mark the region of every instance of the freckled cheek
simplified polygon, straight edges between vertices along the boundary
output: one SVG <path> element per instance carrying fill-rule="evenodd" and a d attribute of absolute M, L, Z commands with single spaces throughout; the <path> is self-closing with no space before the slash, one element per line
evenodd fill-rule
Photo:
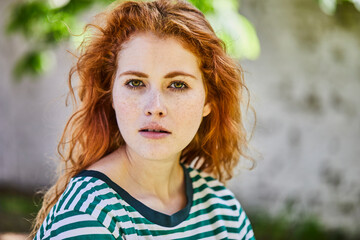
<path fill-rule="evenodd" d="M 176 104 L 176 107 L 173 107 L 173 111 L 175 115 L 179 117 L 175 118 L 177 119 L 183 124 L 191 125 L 198 122 L 199 121 L 201 121 L 203 112 L 204 101 L 202 97 L 200 96 L 196 97 L 192 96 L 194 97 L 190 97 L 183 99 Z"/>
<path fill-rule="evenodd" d="M 119 119 L 120 120 L 124 119 L 125 120 L 129 120 L 129 118 L 134 117 L 134 118 L 139 116 L 138 115 L 141 113 L 140 105 L 139 107 L 138 99 L 136 99 L 129 97 L 123 96 L 120 98 L 119 96 L 116 100 L 114 96 L 114 106 L 116 114 Z"/>

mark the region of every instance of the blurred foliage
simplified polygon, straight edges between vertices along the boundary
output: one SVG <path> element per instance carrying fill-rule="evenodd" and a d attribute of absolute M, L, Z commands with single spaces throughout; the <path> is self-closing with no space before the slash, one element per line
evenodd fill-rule
<path fill-rule="evenodd" d="M 39 75 L 51 68 L 51 51 L 62 42 L 69 41 L 73 41 L 74 45 L 78 45 L 81 41 L 81 37 L 72 36 L 71 31 L 75 34 L 80 34 L 76 30 L 81 29 L 85 25 L 81 20 L 81 14 L 85 12 L 94 6 L 103 7 L 110 4 L 114 0 L 25 0 L 17 2 L 12 6 L 9 21 L 7 25 L 7 34 L 21 34 L 27 41 L 29 52 L 24 54 L 14 68 L 14 76 L 19 80 L 25 75 Z M 252 24 L 243 16 L 239 14 L 239 0 L 188 0 L 203 12 L 208 18 L 217 33 L 226 43 L 228 52 L 235 58 L 239 58 L 256 59 L 260 53 L 260 44 L 255 30 Z"/>
<path fill-rule="evenodd" d="M 6 31 L 9 34 L 21 34 L 26 40 L 28 51 L 19 59 L 14 68 L 14 76 L 20 81 L 24 75 L 30 75 L 37 76 L 54 66 L 55 57 L 54 59 L 52 52 L 61 42 L 72 41 L 75 49 L 81 42 L 82 38 L 74 35 L 81 33 L 82 29 L 85 24 L 81 20 L 82 14 L 94 7 L 104 8 L 115 0 L 19 0 L 14 3 L 11 8 Z M 240 0 L 188 0 L 203 12 L 207 17 L 211 23 L 219 37 L 223 39 L 226 44 L 228 52 L 235 58 L 244 58 L 254 60 L 260 55 L 260 44 L 254 27 L 247 18 L 238 13 Z M 360 0 L 317 0 L 320 7 L 326 14 L 333 15 L 336 11 L 338 5 L 347 2 L 353 3 L 356 8 L 360 11 Z"/>
<path fill-rule="evenodd" d="M 11 189 L 0 188 L 0 232 L 29 232 L 31 228 L 32 222 L 40 208 L 40 199 L 39 195 L 34 196 L 33 194 L 25 193 Z"/>
<path fill-rule="evenodd" d="M 322 11 L 329 15 L 334 15 L 336 11 L 338 5 L 348 2 L 353 3 L 355 7 L 359 12 L 360 10 L 360 0 L 318 0 L 319 4 L 320 7 Z"/>
<path fill-rule="evenodd" d="M 320 223 L 315 217 L 305 217 L 300 220 L 291 220 L 291 218 L 285 214 L 281 214 L 277 216 L 271 217 L 266 213 L 261 211 L 257 211 L 257 213 L 253 215 L 249 213 L 249 217 L 251 221 L 256 239 L 259 240 L 289 240 L 287 239 L 296 240 L 352 240 L 359 239 L 359 236 L 355 236 L 350 234 L 344 230 L 340 229 L 327 229 L 323 226 Z"/>

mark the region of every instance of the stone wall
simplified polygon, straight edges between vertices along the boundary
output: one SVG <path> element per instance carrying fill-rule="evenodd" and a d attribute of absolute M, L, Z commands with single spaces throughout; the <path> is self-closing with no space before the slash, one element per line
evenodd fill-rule
<path fill-rule="evenodd" d="M 360 54 L 360 13 L 350 4 L 340 6 L 335 16 L 327 16 L 320 11 L 316 1 L 310 0 L 270 0 L 264 1 L 242 0 L 241 11 L 255 26 L 259 35 L 262 51 L 260 58 L 255 61 L 244 61 L 243 66 L 246 72 L 245 77 L 253 94 L 252 98 L 258 120 L 252 144 L 255 151 L 253 156 L 257 158 L 257 166 L 252 172 L 244 171 L 229 184 L 248 208 L 267 210 L 275 216 L 287 210 L 295 219 L 310 216 L 318 218 L 327 226 L 333 228 L 343 228 L 357 232 L 360 220 Z"/>

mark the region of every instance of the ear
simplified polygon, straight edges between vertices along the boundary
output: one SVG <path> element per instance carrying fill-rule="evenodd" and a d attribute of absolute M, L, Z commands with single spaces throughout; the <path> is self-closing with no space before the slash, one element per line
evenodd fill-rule
<path fill-rule="evenodd" d="M 210 115 L 211 109 L 211 107 L 209 103 L 205 104 L 205 105 L 203 109 L 203 117 L 206 117 L 209 113 Z"/>

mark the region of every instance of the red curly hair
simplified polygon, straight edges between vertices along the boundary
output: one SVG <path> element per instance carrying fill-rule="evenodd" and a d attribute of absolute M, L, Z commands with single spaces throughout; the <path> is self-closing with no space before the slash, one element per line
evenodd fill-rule
<path fill-rule="evenodd" d="M 77 102 L 72 82 L 75 72 L 79 77 L 78 95 L 79 105 L 67 123 L 58 147 L 58 151 L 63 162 L 61 174 L 56 183 L 44 196 L 43 205 L 36 219 L 33 234 L 37 231 L 52 207 L 64 191 L 69 180 L 77 174 L 98 160 L 125 144 L 117 125 L 114 109 L 112 107 L 112 88 L 117 68 L 117 56 L 123 45 L 134 33 L 145 32 L 151 32 L 160 37 L 175 37 L 199 58 L 206 94 L 206 101 L 211 105 L 211 113 L 204 118 L 196 135 L 189 145 L 182 152 L 180 161 L 185 164 L 192 165 L 201 170 L 207 171 L 222 181 L 230 179 L 241 156 L 248 158 L 245 153 L 248 145 L 247 135 L 243 124 L 240 106 L 244 99 L 244 93 L 247 89 L 244 83 L 243 74 L 240 66 L 226 54 L 224 43 L 217 37 L 212 28 L 201 12 L 186 1 L 158 0 L 149 2 L 129 1 L 116 4 L 109 10 L 99 15 L 100 22 L 96 24 L 89 24 L 85 27 L 86 31 L 92 30 L 90 36 L 82 43 L 77 63 L 70 72 L 69 77 L 70 96 Z"/>

